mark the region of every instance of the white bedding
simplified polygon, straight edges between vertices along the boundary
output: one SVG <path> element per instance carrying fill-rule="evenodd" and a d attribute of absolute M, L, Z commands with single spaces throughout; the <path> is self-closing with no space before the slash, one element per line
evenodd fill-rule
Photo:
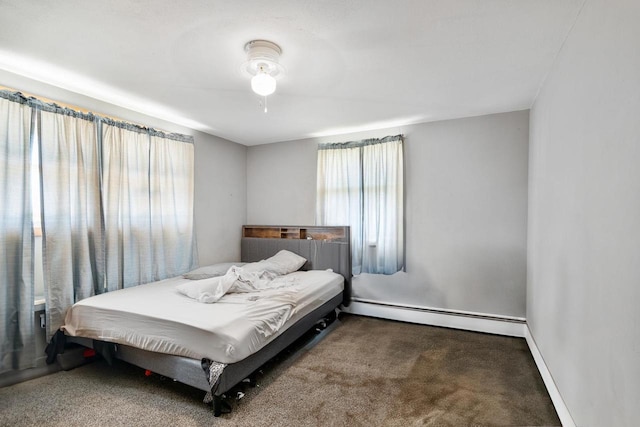
<path fill-rule="evenodd" d="M 221 363 L 235 363 L 259 350 L 298 320 L 335 296 L 343 290 L 343 277 L 333 272 L 313 270 L 304 272 L 299 271 L 283 276 L 295 280 L 294 285 L 285 288 L 257 292 L 227 294 L 214 304 L 204 304 L 179 293 L 175 287 L 189 281 L 182 276 L 100 295 L 82 300 L 68 310 L 63 328 L 67 334 L 123 344 L 151 351 L 177 355 L 197 359 L 205 357 Z"/>

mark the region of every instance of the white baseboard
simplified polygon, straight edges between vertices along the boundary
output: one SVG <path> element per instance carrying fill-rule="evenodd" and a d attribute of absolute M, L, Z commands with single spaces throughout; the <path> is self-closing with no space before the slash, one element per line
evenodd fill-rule
<path fill-rule="evenodd" d="M 565 403 L 541 354 L 537 346 L 528 326 L 525 326 L 525 338 L 547 389 L 563 427 L 575 427 L 576 425 Z"/>
<path fill-rule="evenodd" d="M 488 314 L 414 306 L 409 306 L 371 301 L 362 299 L 354 299 L 344 311 L 353 314 L 428 325 L 446 327 L 508 336 L 525 337 L 525 319 L 515 317 L 488 315 Z"/>

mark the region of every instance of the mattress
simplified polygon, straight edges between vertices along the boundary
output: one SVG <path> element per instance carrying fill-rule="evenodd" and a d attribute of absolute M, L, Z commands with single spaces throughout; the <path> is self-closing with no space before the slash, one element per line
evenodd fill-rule
<path fill-rule="evenodd" d="M 198 302 L 179 293 L 175 287 L 189 280 L 178 277 L 103 294 L 85 299 L 73 305 L 67 312 L 63 329 L 67 335 L 94 339 L 128 345 L 150 351 L 200 359 L 205 358 L 222 363 L 235 363 L 258 351 L 301 318 L 342 292 L 344 284 L 344 277 L 331 271 L 314 270 L 294 272 L 286 276 L 294 281 L 289 287 L 258 292 L 225 294 L 217 303 L 209 304 Z"/>

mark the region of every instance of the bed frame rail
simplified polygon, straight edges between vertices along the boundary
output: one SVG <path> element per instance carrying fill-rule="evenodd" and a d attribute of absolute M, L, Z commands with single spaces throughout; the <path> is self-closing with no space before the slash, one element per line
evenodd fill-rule
<path fill-rule="evenodd" d="M 253 262 L 268 258 L 283 249 L 299 254 L 308 260 L 301 270 L 331 269 L 345 278 L 344 291 L 325 302 L 319 307 L 299 320 L 257 352 L 241 361 L 227 365 L 213 388 L 209 385 L 202 361 L 179 356 L 151 352 L 124 345 L 100 342 L 85 338 L 66 337 L 67 342 L 72 342 L 91 348 L 101 347 L 107 343 L 109 355 L 142 368 L 213 394 L 214 416 L 220 416 L 223 411 L 222 395 L 246 378 L 250 378 L 260 367 L 298 339 L 320 322 L 333 320 L 340 304 L 347 306 L 351 299 L 351 261 L 349 227 L 310 227 L 244 226 L 241 247 L 241 262 Z"/>

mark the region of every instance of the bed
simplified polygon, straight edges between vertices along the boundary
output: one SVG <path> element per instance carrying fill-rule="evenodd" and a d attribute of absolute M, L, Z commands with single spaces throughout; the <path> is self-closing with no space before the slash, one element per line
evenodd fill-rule
<path fill-rule="evenodd" d="M 286 252 L 304 258 L 301 269 L 277 278 L 279 285 L 259 292 L 229 293 L 213 304 L 204 304 L 175 291 L 202 281 L 178 277 L 105 294 L 79 301 L 68 311 L 64 327 L 64 341 L 94 349 L 108 359 L 119 359 L 210 393 L 215 416 L 222 415 L 224 403 L 221 397 L 237 384 L 248 378 L 254 382 L 253 373 L 317 324 L 333 320 L 338 306 L 350 304 L 351 264 L 348 227 L 312 227 L 244 226 L 241 244 L 241 262 L 250 268 L 255 263 Z M 230 264 L 218 267 L 225 271 Z"/>

